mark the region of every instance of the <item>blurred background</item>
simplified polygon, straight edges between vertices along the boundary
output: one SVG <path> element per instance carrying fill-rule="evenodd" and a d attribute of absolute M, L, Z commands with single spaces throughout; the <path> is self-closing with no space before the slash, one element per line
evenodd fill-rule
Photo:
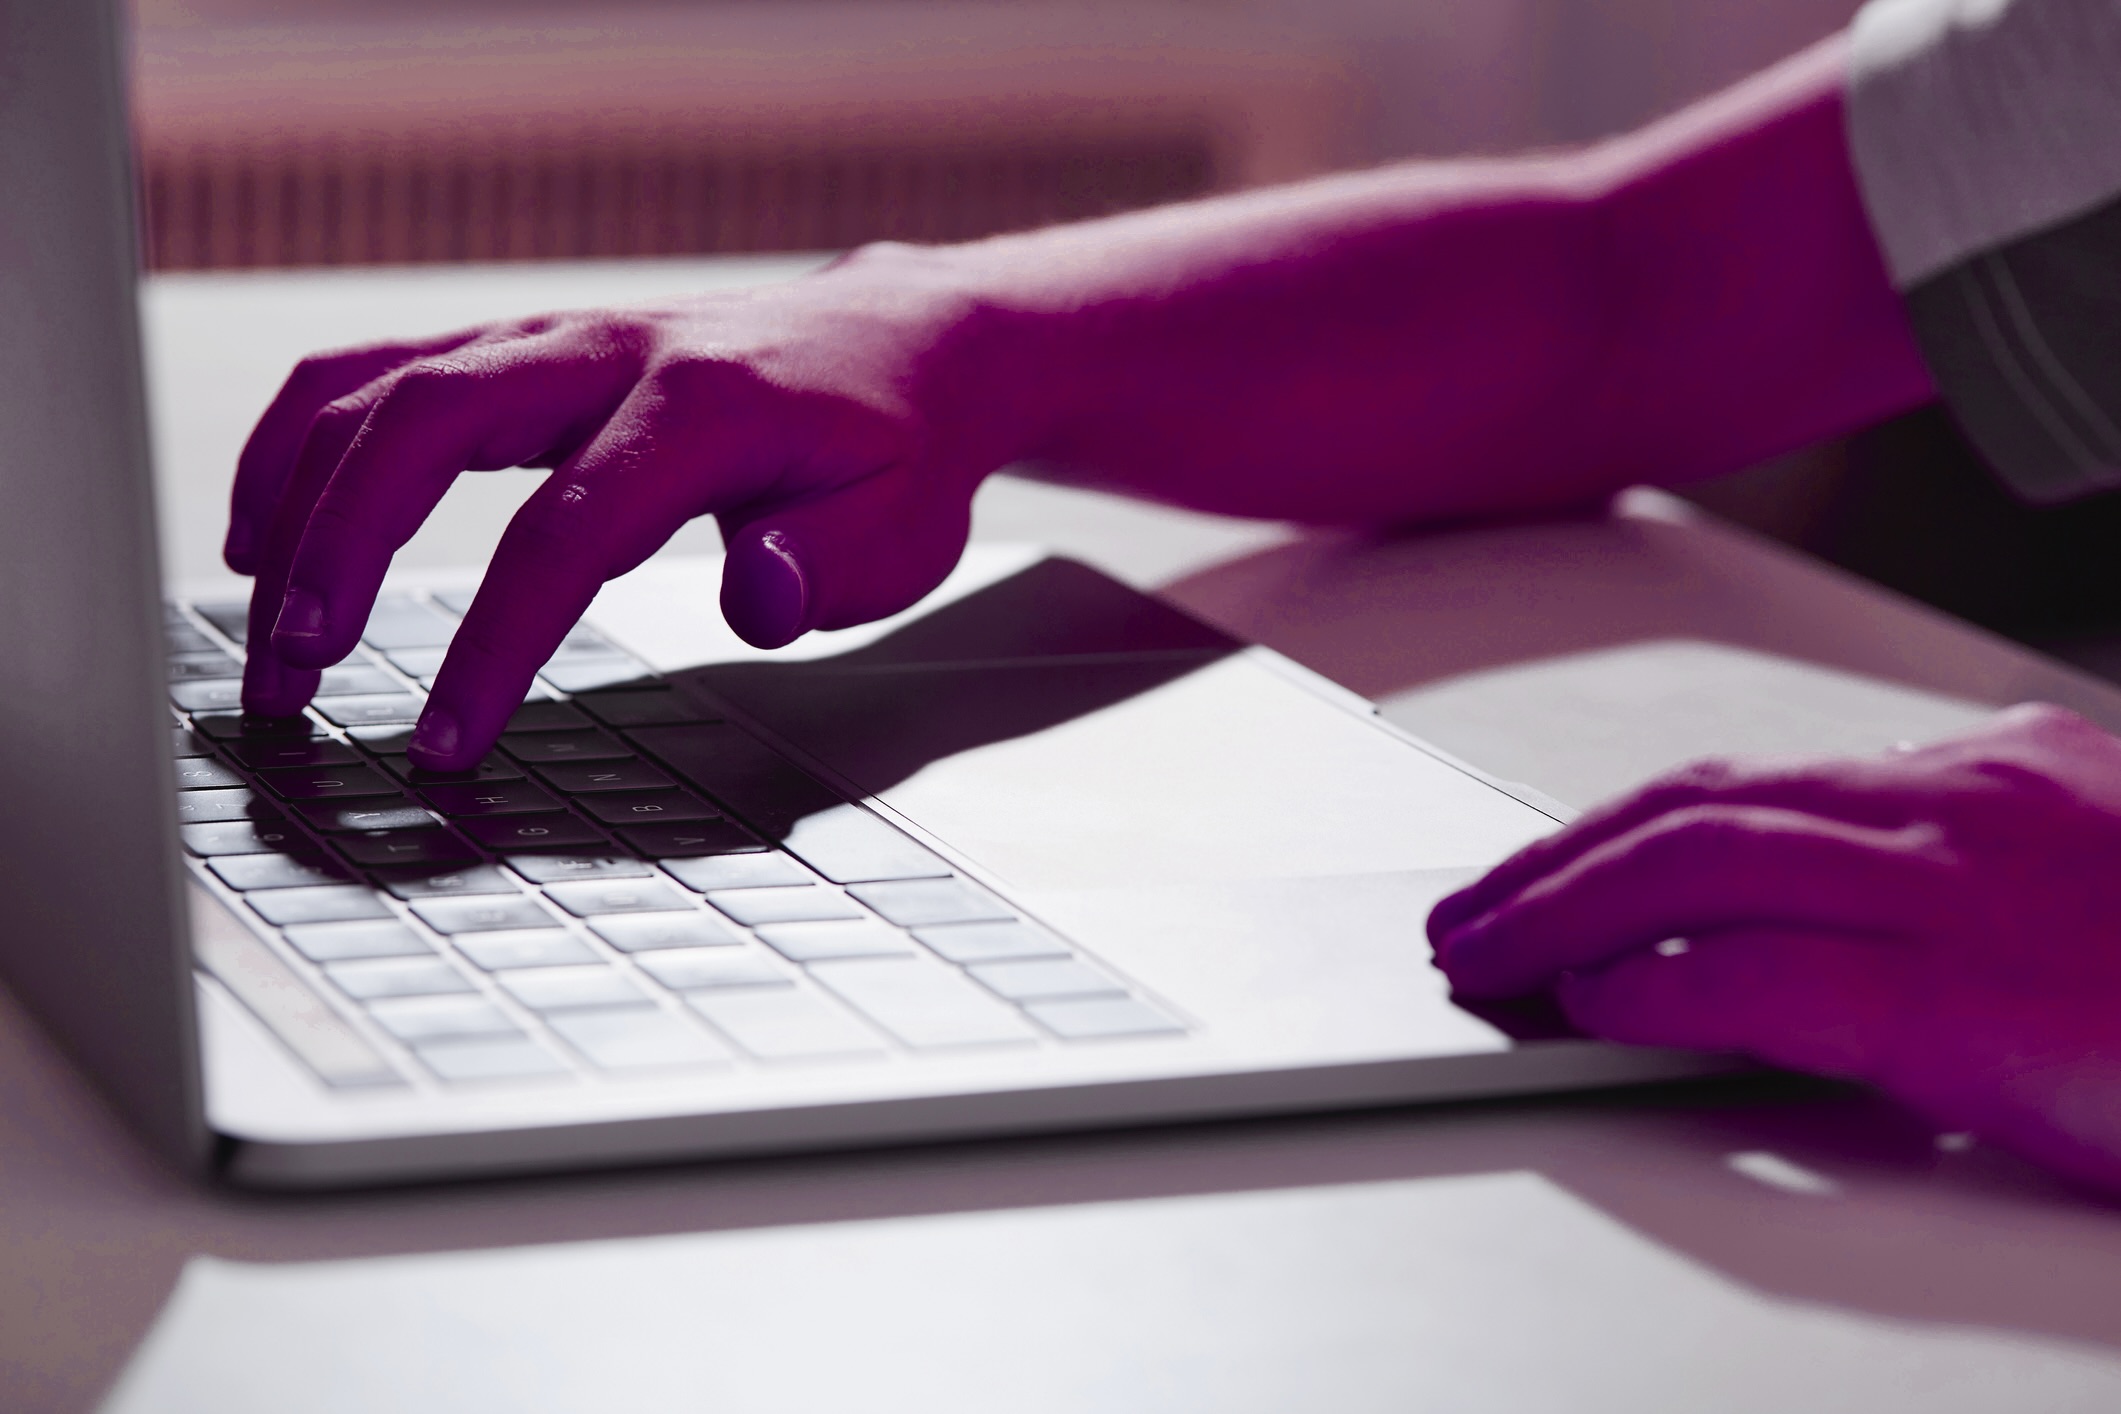
<path fill-rule="evenodd" d="M 1847 23 L 1853 0 L 835 0 L 135 0 L 134 78 L 148 264 L 165 272 L 840 250 L 873 238 L 949 241 L 1402 158 L 1504 151 L 1590 139 L 1634 126 L 1762 67 Z M 2121 502 L 2029 511 L 1999 491 L 1940 414 L 1929 412 L 1688 490 L 1703 505 L 1889 586 L 2104 671 L 2121 673 Z"/>

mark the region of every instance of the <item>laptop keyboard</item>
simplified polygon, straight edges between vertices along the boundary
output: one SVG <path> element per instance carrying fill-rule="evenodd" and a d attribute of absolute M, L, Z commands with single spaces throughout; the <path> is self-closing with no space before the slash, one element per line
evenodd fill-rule
<path fill-rule="evenodd" d="M 547 666 L 495 751 L 473 771 L 440 775 L 414 769 L 405 753 L 413 725 L 469 593 L 384 594 L 353 657 L 330 671 L 304 717 L 266 722 L 240 715 L 244 604 L 167 605 L 165 613 L 181 837 L 194 869 L 389 1062 L 358 1078 L 468 1083 L 567 1081 L 754 1064 L 873 1061 L 984 1046 L 1026 1047 L 1182 1034 L 1186 1027 L 1165 1008 L 883 819 L 808 774 L 741 727 L 699 707 L 596 630 L 578 627 Z"/>

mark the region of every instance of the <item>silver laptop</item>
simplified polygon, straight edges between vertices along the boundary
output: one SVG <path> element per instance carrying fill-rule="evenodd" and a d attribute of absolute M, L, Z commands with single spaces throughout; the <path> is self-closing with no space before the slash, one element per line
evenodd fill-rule
<path fill-rule="evenodd" d="M 0 849 L 5 982 L 139 1129 L 178 1163 L 260 1186 L 332 1185 L 1436 1099 L 1704 1073 L 1725 1061 L 1586 1043 L 1528 1016 L 1474 1015 L 1450 1002 L 1421 930 L 1433 901 L 1556 824 L 1555 811 L 1396 732 L 1355 696 L 1077 564 L 1024 551 L 978 548 L 928 603 L 891 622 L 758 655 L 705 621 L 713 566 L 669 566 L 607 594 L 546 670 L 493 759 L 468 777 L 421 778 L 403 756 L 407 734 L 466 596 L 413 585 L 383 596 L 358 654 L 332 673 L 305 719 L 259 724 L 237 712 L 242 606 L 164 600 L 158 581 L 134 300 L 136 275 L 117 35 L 106 6 L 74 0 L 0 0 L 10 70 L 0 92 L 0 273 L 10 337 L 0 348 L 0 656 L 10 822 Z"/>

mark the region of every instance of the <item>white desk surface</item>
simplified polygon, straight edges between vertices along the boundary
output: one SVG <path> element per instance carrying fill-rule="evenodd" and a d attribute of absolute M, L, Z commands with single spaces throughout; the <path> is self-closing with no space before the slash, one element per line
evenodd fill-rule
<path fill-rule="evenodd" d="M 300 1199 L 205 1191 L 158 1170 L 0 996 L 0 1406 L 24 1413 L 92 1408 L 156 1327 L 119 1403 L 129 1410 L 817 1408 L 825 1390 L 863 1389 L 865 1408 L 1186 1409 L 2090 1409 L 2121 1409 L 2121 1213 L 1988 1150 L 1951 1151 L 1898 1110 L 1862 1096 L 1782 1091 L 1603 1096 L 1035 1139 Z M 1638 492 L 1609 516 L 1395 537 L 1290 534 L 1002 480 L 982 494 L 979 535 L 1043 541 L 1114 570 L 1382 701 L 1393 718 L 1478 764 L 1579 805 L 1704 750 L 1864 750 L 1952 729 L 1991 705 L 2044 696 L 2121 724 L 2121 693 Z M 209 575 L 232 452 L 286 364 L 310 346 L 794 269 L 768 261 L 163 280 L 147 292 L 171 570 Z M 476 559 L 528 479 L 498 475 L 466 490 L 408 555 L 415 564 Z"/>

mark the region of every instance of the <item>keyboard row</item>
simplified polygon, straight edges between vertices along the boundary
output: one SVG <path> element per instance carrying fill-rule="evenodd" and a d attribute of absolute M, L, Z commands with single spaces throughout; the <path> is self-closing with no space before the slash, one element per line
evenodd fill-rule
<path fill-rule="evenodd" d="M 737 726 L 703 712 L 609 642 L 582 629 L 555 660 L 597 661 L 599 677 L 552 675 L 478 770 L 444 777 L 413 768 L 404 752 L 423 694 L 412 668 L 437 663 L 458 605 L 397 597 L 382 601 L 355 671 L 383 674 L 388 690 L 321 699 L 304 718 L 259 723 L 193 690 L 238 680 L 190 673 L 218 653 L 225 671 L 241 672 L 237 606 L 198 606 L 220 643 L 180 609 L 169 614 L 181 835 L 198 868 L 292 951 L 290 961 L 344 1000 L 385 1043 L 450 1082 L 643 1072 L 750 1061 L 842 1060 L 963 1048 L 1182 1034 L 1172 1015 L 870 812 L 841 798 Z M 387 697 L 407 700 L 392 721 L 334 719 L 333 705 Z"/>

